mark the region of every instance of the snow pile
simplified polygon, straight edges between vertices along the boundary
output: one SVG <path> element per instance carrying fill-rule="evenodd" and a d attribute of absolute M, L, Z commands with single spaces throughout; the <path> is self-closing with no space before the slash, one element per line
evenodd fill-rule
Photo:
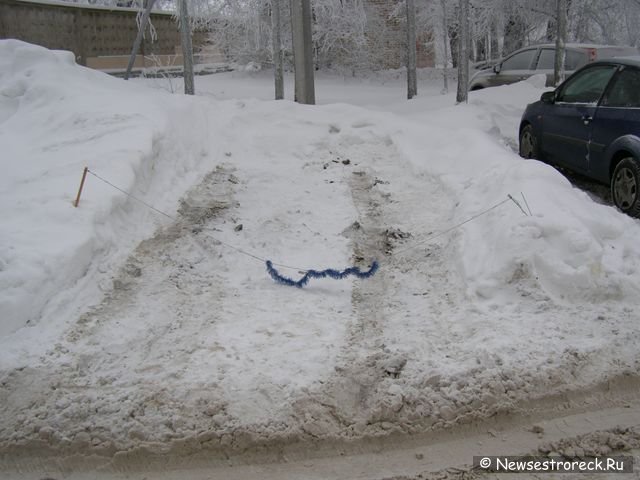
<path fill-rule="evenodd" d="M 583 191 L 574 187 L 564 176 L 551 167 L 540 162 L 523 160 L 514 154 L 512 146 L 516 146 L 520 116 L 525 105 L 539 98 L 542 85 L 534 81 L 473 92 L 468 105 L 444 108 L 412 117 L 421 123 L 406 125 L 398 138 L 402 149 L 417 165 L 442 179 L 460 203 L 451 221 L 460 221 L 475 215 L 513 194 L 528 214 L 527 203 L 533 215 L 525 217 L 514 205 L 501 208 L 480 221 L 466 225 L 459 238 L 459 263 L 471 295 L 486 299 L 496 297 L 524 277 L 534 279 L 553 299 L 578 303 L 611 300 L 635 303 L 640 292 L 640 257 L 637 250 L 637 239 L 640 234 L 640 224 L 612 207 L 596 203 Z"/>
<path fill-rule="evenodd" d="M 145 89 L 76 65 L 71 52 L 57 52 L 13 40 L 1 40 L 0 46 L 0 143 L 2 147 L 0 189 L 2 193 L 0 237 L 0 309 L 2 316 L 0 335 L 7 335 L 26 325 L 35 325 L 49 302 L 55 295 L 70 288 L 92 268 L 107 272 L 110 264 L 119 262 L 123 253 L 157 226 L 158 218 L 143 210 L 120 193 L 89 176 L 80 209 L 72 207 L 84 165 L 142 198 L 160 199 L 159 207 L 175 208 L 175 201 L 194 178 L 190 169 L 201 161 L 201 153 L 186 143 L 197 133 L 190 129 L 168 131 L 168 119 L 185 111 L 171 96 L 151 93 Z M 60 299 L 63 308 L 72 299 Z M 161 144 L 164 156 L 157 156 Z"/>

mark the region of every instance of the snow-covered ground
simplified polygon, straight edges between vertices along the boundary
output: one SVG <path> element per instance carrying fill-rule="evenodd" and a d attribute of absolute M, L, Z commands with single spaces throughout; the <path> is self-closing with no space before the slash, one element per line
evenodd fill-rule
<path fill-rule="evenodd" d="M 318 77 L 318 107 L 271 101 L 272 85 L 267 73 L 229 73 L 196 78 L 196 98 L 168 93 L 181 87 L 166 79 L 125 82 L 75 65 L 70 55 L 4 39 L 0 44 L 0 212 L 0 450 L 18 456 L 25 446 L 108 455 L 136 447 L 181 453 L 209 449 L 241 449 L 251 445 L 424 431 L 512 410 L 555 393 L 588 388 L 615 377 L 639 374 L 637 299 L 640 287 L 640 223 L 593 199 L 548 165 L 520 159 L 514 152 L 521 110 L 542 93 L 538 80 L 472 93 L 468 105 L 455 106 L 453 94 L 440 95 L 440 80 L 426 74 L 419 85 L 419 98 L 406 102 L 402 77 L 366 80 Z M 302 270 L 381 264 L 372 279 L 314 280 L 302 290 L 276 284 L 266 273 L 265 259 L 273 260 L 283 275 L 299 278 Z M 90 174 L 78 209 L 72 205 L 83 167 L 165 214 L 161 214 Z M 523 205 L 527 215 L 506 197 L 510 194 Z"/>

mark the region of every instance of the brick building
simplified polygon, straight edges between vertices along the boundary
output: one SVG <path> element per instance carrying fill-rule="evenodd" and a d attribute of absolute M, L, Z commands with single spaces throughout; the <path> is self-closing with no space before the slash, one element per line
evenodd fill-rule
<path fill-rule="evenodd" d="M 14 38 L 53 49 L 69 50 L 74 53 L 79 64 L 102 69 L 118 69 L 126 66 L 138 29 L 136 21 L 138 10 L 130 8 L 83 5 L 53 0 L 0 0 L 0 38 Z M 171 64 L 181 64 L 181 44 L 178 26 L 172 13 L 155 11 L 150 16 L 158 36 L 152 40 L 148 33 L 143 40 L 136 66 L 154 66 L 159 62 L 164 65 Z M 193 41 L 196 50 L 207 41 L 207 32 L 194 32 Z"/>

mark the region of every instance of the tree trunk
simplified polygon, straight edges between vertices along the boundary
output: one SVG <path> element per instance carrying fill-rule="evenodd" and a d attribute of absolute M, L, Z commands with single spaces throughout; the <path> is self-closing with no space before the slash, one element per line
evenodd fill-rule
<path fill-rule="evenodd" d="M 313 50 L 311 24 L 311 13 L 310 0 L 292 0 L 290 5 L 291 11 L 292 35 L 295 77 L 295 101 L 304 104 L 315 104 Z"/>
<path fill-rule="evenodd" d="M 273 51 L 275 90 L 275 99 L 280 100 L 284 98 L 283 65 L 283 56 L 281 38 L 280 2 L 280 0 L 272 0 L 272 29 Z"/>
<path fill-rule="evenodd" d="M 456 103 L 467 102 L 468 98 L 469 68 L 469 41 L 470 37 L 469 32 L 469 0 L 459 0 L 459 34 L 458 45 L 459 49 L 458 62 L 458 79 Z"/>
<path fill-rule="evenodd" d="M 504 44 L 503 49 L 505 54 L 508 54 L 524 46 L 525 35 L 526 31 L 526 24 L 520 18 L 515 15 L 512 15 L 508 17 L 504 30 Z"/>
<path fill-rule="evenodd" d="M 193 58 L 193 51 L 191 38 L 190 23 L 188 12 L 187 0 L 179 0 L 180 16 L 180 28 L 183 57 L 183 59 L 184 93 L 190 95 L 194 95 L 194 81 Z"/>
<path fill-rule="evenodd" d="M 416 28 L 415 7 L 414 0 L 406 0 L 407 28 L 407 98 L 410 99 L 417 95 L 417 80 L 416 65 L 417 61 L 416 46 Z"/>
<path fill-rule="evenodd" d="M 447 19 L 446 0 L 441 0 L 442 16 L 442 23 L 443 41 L 444 51 L 443 74 L 443 93 L 448 93 L 449 89 L 448 84 L 448 79 L 447 72 L 449 53 L 448 38 Z"/>
<path fill-rule="evenodd" d="M 564 80 L 565 72 L 564 66 L 565 62 L 565 47 L 567 35 L 567 0 L 557 0 L 557 14 L 556 23 L 557 27 L 556 42 L 556 51 L 554 69 L 554 85 L 557 86 Z"/>
<path fill-rule="evenodd" d="M 500 49 L 499 40 L 498 23 L 497 19 L 493 19 L 491 23 L 490 30 L 490 45 L 491 45 L 490 49 L 491 53 L 490 58 L 492 60 L 497 59 L 501 57 L 501 53 Z"/>
<path fill-rule="evenodd" d="M 124 77 L 125 81 L 129 79 L 131 72 L 143 38 L 145 30 L 149 21 L 151 10 L 156 0 L 148 0 L 146 7 L 144 11 L 143 15 L 132 50 L 126 71 Z"/>

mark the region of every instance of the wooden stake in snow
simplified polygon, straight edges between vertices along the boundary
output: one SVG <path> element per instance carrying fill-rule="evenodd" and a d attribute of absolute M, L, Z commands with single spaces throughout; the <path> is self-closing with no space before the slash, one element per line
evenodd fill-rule
<path fill-rule="evenodd" d="M 74 207 L 76 207 L 77 208 L 79 203 L 84 184 L 85 182 L 86 176 L 88 172 L 88 167 L 85 167 L 82 176 L 81 181 L 77 195 L 77 196 L 74 202 Z"/>

